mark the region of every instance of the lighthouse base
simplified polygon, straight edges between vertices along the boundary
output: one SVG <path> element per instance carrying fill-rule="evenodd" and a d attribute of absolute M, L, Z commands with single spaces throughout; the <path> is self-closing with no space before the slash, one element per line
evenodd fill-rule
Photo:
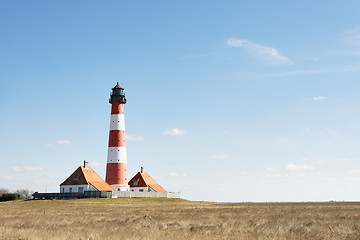
<path fill-rule="evenodd" d="M 115 191 L 130 191 L 130 186 L 128 185 L 110 185 L 110 188 L 111 186 L 114 190 Z"/>

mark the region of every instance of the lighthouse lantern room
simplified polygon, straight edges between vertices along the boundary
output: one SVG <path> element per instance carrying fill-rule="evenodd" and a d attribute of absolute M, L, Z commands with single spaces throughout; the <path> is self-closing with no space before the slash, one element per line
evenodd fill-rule
<path fill-rule="evenodd" d="M 127 174 L 127 157 L 126 150 L 125 127 L 124 108 L 124 104 L 126 104 L 126 100 L 123 88 L 117 83 L 117 84 L 112 90 L 109 101 L 111 105 L 111 111 L 110 128 L 108 148 L 107 162 L 106 177 L 106 182 L 116 191 L 129 191 L 128 179 Z"/>

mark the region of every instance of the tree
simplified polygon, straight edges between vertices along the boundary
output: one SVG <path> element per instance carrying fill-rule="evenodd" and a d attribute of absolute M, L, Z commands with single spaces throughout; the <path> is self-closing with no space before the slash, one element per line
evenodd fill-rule
<path fill-rule="evenodd" d="M 0 188 L 0 196 L 2 196 L 4 194 L 9 194 L 9 190 L 4 188 Z"/>
<path fill-rule="evenodd" d="M 16 194 L 18 194 L 20 199 L 28 199 L 32 196 L 32 192 L 31 192 L 27 189 L 18 189 L 20 190 L 16 190 L 15 193 Z"/>

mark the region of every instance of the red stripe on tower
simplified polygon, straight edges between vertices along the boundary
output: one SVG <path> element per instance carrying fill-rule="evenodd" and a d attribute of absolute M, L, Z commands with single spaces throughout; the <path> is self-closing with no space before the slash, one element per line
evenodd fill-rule
<path fill-rule="evenodd" d="M 114 190 L 121 191 L 129 191 L 129 188 L 127 174 L 127 164 L 126 149 L 125 130 L 124 107 L 126 100 L 123 88 L 117 83 L 117 84 L 112 90 L 109 101 L 112 105 L 111 110 L 110 131 L 109 136 L 108 151 L 107 162 L 106 177 L 106 181 Z"/>

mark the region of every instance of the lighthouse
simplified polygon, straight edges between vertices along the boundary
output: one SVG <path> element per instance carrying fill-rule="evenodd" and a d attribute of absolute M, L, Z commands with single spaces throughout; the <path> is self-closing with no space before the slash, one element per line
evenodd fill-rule
<path fill-rule="evenodd" d="M 118 83 L 112 90 L 109 101 L 111 105 L 111 111 L 110 128 L 108 148 L 107 162 L 106 175 L 106 182 L 116 191 L 129 191 L 128 179 L 127 174 L 127 158 L 126 149 L 125 128 L 124 109 L 124 105 L 126 101 L 124 90 Z"/>

